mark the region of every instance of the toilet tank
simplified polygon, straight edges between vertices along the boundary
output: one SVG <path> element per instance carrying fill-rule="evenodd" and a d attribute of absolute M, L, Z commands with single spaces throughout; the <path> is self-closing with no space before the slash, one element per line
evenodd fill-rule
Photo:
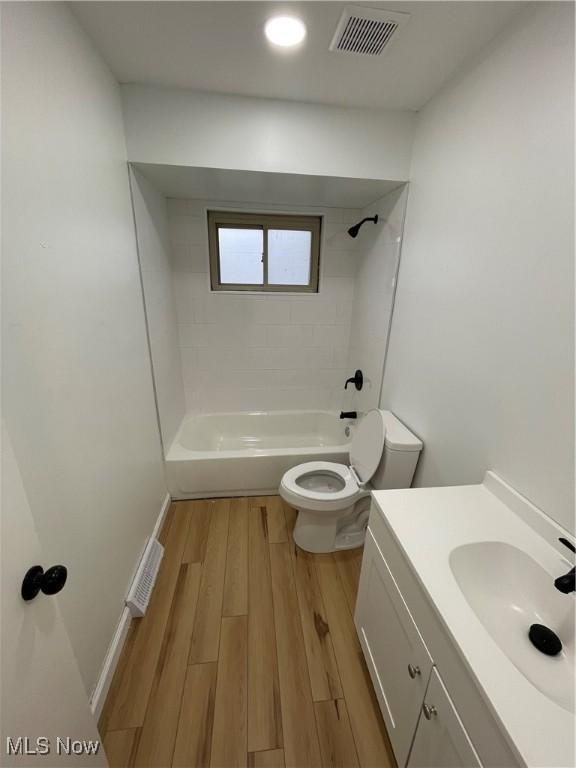
<path fill-rule="evenodd" d="M 382 412 L 386 426 L 386 433 L 384 451 L 379 465 L 371 480 L 372 488 L 378 490 L 410 487 L 423 444 L 417 437 L 400 422 L 392 412 L 383 410 Z"/>

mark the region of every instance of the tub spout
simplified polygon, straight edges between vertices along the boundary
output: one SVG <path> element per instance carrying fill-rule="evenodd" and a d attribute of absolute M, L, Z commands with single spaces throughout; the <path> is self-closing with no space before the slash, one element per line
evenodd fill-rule
<path fill-rule="evenodd" d="M 357 417 L 357 413 L 356 411 L 352 411 L 348 412 L 341 411 L 340 415 L 340 419 L 356 419 Z"/>

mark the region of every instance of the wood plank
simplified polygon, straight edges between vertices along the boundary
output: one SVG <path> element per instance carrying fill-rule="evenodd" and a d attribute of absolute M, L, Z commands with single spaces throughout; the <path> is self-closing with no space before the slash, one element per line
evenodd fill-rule
<path fill-rule="evenodd" d="M 178 768 L 206 768 L 210 763 L 216 687 L 217 673 L 217 663 L 206 663 L 188 667 L 185 680 L 172 765 Z"/>
<path fill-rule="evenodd" d="M 286 526 L 286 521 L 283 506 L 283 500 L 278 496 L 259 497 L 259 503 L 266 508 L 268 529 L 268 537 L 270 543 L 279 543 L 288 541 Z"/>
<path fill-rule="evenodd" d="M 290 549 L 287 543 L 270 544 L 271 571 L 274 607 L 282 715 L 283 736 L 286 765 L 293 766 L 317 768 L 320 763 L 320 752 L 315 720 L 303 635 L 299 617 L 298 601 L 294 579 Z"/>
<path fill-rule="evenodd" d="M 198 563 L 181 565 L 163 644 L 157 667 L 156 675 L 139 741 L 135 764 L 139 767 L 170 766 L 174 750 L 188 655 L 198 596 L 202 566 Z"/>
<path fill-rule="evenodd" d="M 219 657 L 211 756 L 210 765 L 216 767 L 240 767 L 246 765 L 247 737 L 247 616 L 242 616 L 222 618 L 220 653 Z"/>
<path fill-rule="evenodd" d="M 267 515 L 260 507 L 251 504 L 249 510 L 249 603 L 248 626 L 248 657 L 250 661 L 248 671 L 248 750 L 252 752 L 275 749 L 282 746 L 282 732 L 274 618 L 271 583 L 268 538 Z"/>
<path fill-rule="evenodd" d="M 193 631 L 188 662 L 190 664 L 218 661 L 218 653 L 227 546 L 230 502 L 227 498 L 210 502 L 213 506 L 200 587 L 200 591 Z"/>
<path fill-rule="evenodd" d="M 248 768 L 284 768 L 285 764 L 284 757 L 284 751 L 282 749 L 248 753 Z"/>
<path fill-rule="evenodd" d="M 176 510 L 181 504 L 180 502 L 173 502 L 168 509 L 159 534 L 158 538 L 161 544 L 165 547 L 167 540 L 169 531 L 171 526 L 174 519 Z"/>
<path fill-rule="evenodd" d="M 351 615 L 333 555 L 315 555 L 316 569 L 329 624 L 340 677 L 359 760 L 361 766 L 378 766 L 382 768 L 394 768 L 395 762 L 366 666 L 362 654 Z"/>
<path fill-rule="evenodd" d="M 213 504 L 208 500 L 194 500 L 190 501 L 182 502 L 190 515 L 190 522 L 188 534 L 182 560 L 186 563 L 203 562 L 205 557 Z"/>
<path fill-rule="evenodd" d="M 342 698 L 342 690 L 328 623 L 314 564 L 314 556 L 297 548 L 294 544 L 291 548 L 300 616 L 302 626 L 313 700 L 318 701 Z"/>
<path fill-rule="evenodd" d="M 182 505 L 176 505 L 167 532 L 165 543 L 165 553 L 152 596 L 145 616 L 132 622 L 136 626 L 130 643 L 123 651 L 124 660 L 117 670 L 118 681 L 112 686 L 110 697 L 111 701 L 104 725 L 104 731 L 137 727 L 143 724 L 144 718 L 160 652 L 174 592 L 180 569 L 181 560 L 188 529 L 189 517 Z"/>
<path fill-rule="evenodd" d="M 344 550 L 333 553 L 334 558 L 336 562 L 342 585 L 350 611 L 354 615 L 362 561 L 363 551 L 363 547 L 351 550 Z"/>
<path fill-rule="evenodd" d="M 109 768 L 131 768 L 134 764 L 134 760 L 140 732 L 140 728 L 127 729 L 110 731 L 104 737 L 103 744 L 108 761 Z"/>
<path fill-rule="evenodd" d="M 248 498 L 237 498 L 230 501 L 230 519 L 222 612 L 223 616 L 248 615 Z"/>
<path fill-rule="evenodd" d="M 358 766 L 358 759 L 345 702 L 342 698 L 331 701 L 315 702 L 315 711 L 322 758 L 322 765 L 326 768 L 349 768 L 353 766 Z"/>
<path fill-rule="evenodd" d="M 356 765 L 387 768 L 395 765 L 352 620 L 362 550 L 317 556 L 302 552 L 293 544 L 292 531 L 298 513 L 278 497 L 172 503 L 161 533 L 167 552 L 146 618 L 133 621 L 99 725 L 112 767 L 167 766 L 171 764 L 180 768 L 234 765 L 275 768 L 287 766 Z M 196 613 L 183 611 L 183 574 L 195 571 L 199 592 Z M 209 662 L 185 666 L 192 657 L 185 652 L 187 634 L 191 648 L 194 634 L 200 659 L 204 648 L 211 649 Z M 244 646 L 224 636 L 244 623 Z M 232 682 L 244 669 L 244 683 Z M 218 728 L 214 728 L 218 696 Z M 283 719 L 287 745 L 284 751 Z M 202 622 L 198 617 L 202 601 Z"/>

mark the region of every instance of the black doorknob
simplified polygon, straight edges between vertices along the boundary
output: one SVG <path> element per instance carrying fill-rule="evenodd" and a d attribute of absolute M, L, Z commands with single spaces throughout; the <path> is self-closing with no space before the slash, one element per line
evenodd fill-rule
<path fill-rule="evenodd" d="M 48 568 L 45 572 L 41 565 L 35 565 L 28 570 L 24 577 L 21 588 L 21 596 L 25 601 L 29 601 L 35 598 L 41 590 L 45 595 L 52 595 L 61 591 L 65 584 L 67 579 L 67 570 L 65 566 L 61 565 L 56 565 Z"/>

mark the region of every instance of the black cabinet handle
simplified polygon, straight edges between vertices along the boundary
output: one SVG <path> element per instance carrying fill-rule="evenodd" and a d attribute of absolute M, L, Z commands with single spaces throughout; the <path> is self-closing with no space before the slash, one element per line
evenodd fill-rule
<path fill-rule="evenodd" d="M 65 584 L 67 579 L 67 570 L 65 566 L 61 565 L 56 565 L 51 567 L 44 571 L 43 567 L 39 565 L 35 565 L 28 570 L 24 577 L 21 588 L 21 595 L 24 601 L 29 601 L 35 598 L 41 590 L 45 595 L 52 595 L 61 591 Z"/>

